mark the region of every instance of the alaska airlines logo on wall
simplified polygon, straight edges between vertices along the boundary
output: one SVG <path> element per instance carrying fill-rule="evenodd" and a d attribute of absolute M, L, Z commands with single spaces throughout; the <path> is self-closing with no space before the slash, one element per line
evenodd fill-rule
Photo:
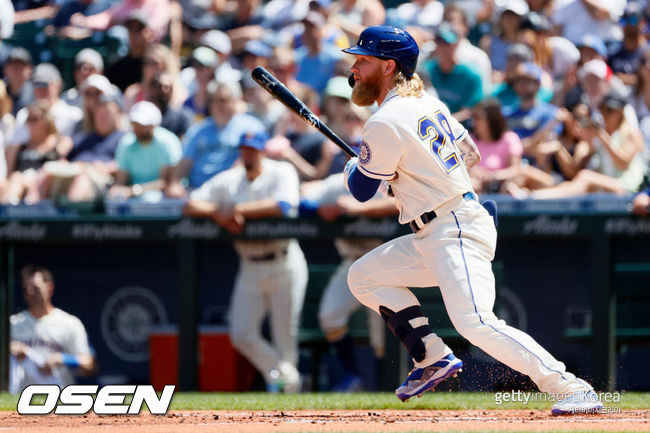
<path fill-rule="evenodd" d="M 101 313 L 101 327 L 102 335 L 111 352 L 121 359 L 130 362 L 140 362 L 145 361 L 149 358 L 148 341 L 150 333 L 153 327 L 166 324 L 167 318 L 165 308 L 156 294 L 149 290 L 141 287 L 125 287 L 112 294 L 105 303 Z"/>

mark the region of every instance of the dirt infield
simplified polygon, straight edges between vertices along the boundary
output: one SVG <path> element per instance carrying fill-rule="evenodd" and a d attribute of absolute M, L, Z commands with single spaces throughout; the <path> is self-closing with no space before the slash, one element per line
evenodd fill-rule
<path fill-rule="evenodd" d="M 440 431 L 482 431 L 486 430 L 513 431 L 586 430 L 609 431 L 650 431 L 650 410 L 634 410 L 603 414 L 574 416 L 552 417 L 548 411 L 518 410 L 465 410 L 461 411 L 439 410 L 398 411 L 394 410 L 373 411 L 173 411 L 164 416 L 154 416 L 147 414 L 136 416 L 98 416 L 89 414 L 84 416 L 22 416 L 14 412 L 0 412 L 0 431 L 64 433 L 81 432 L 107 432 L 107 426 L 111 432 L 161 433 L 204 432 L 237 433 L 325 432 L 399 432 L 413 430 Z"/>

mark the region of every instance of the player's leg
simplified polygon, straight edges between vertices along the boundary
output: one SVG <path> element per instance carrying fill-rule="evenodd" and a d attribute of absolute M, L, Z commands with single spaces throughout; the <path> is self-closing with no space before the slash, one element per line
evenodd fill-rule
<path fill-rule="evenodd" d="M 307 263 L 297 242 L 289 247 L 286 259 L 272 265 L 273 271 L 268 275 L 267 282 L 269 286 L 271 336 L 279 357 L 279 363 L 276 368 L 280 375 L 280 380 L 283 392 L 300 392 L 300 376 L 297 368 L 298 358 L 298 333 L 308 278 Z"/>
<path fill-rule="evenodd" d="M 355 297 L 363 304 L 381 314 L 391 331 L 398 337 L 413 359 L 415 367 L 404 382 L 396 391 L 398 398 L 404 400 L 434 388 L 437 384 L 453 374 L 461 368 L 462 362 L 454 357 L 451 350 L 444 343 L 431 329 L 416 297 L 407 287 L 427 287 L 437 285 L 431 271 L 422 264 L 422 254 L 414 248 L 415 235 L 408 235 L 390 241 L 376 248 L 355 262 L 350 269 L 348 276 L 348 284 Z"/>
<path fill-rule="evenodd" d="M 563 394 L 590 390 L 590 386 L 567 371 L 563 363 L 557 360 L 526 333 L 509 326 L 502 320 L 497 319 L 492 310 L 495 299 L 495 283 L 491 265 L 496 238 L 496 232 L 489 215 L 481 210 L 478 216 L 468 204 L 450 216 L 447 236 L 440 237 L 432 236 L 423 248 L 430 248 L 436 252 L 428 263 L 438 279 L 445 304 L 451 320 L 458 332 L 475 345 L 498 360 L 518 371 L 529 376 L 543 392 Z M 451 235 L 452 231 L 456 233 L 455 239 Z"/>
<path fill-rule="evenodd" d="M 272 373 L 280 361 L 276 351 L 261 334 L 262 322 L 267 312 L 266 301 L 262 293 L 261 284 L 265 276 L 261 274 L 258 266 L 242 262 L 236 279 L 229 312 L 229 332 L 231 341 L 234 347 L 250 361 L 264 377 L 265 382 L 269 385 L 273 384 Z"/>
<path fill-rule="evenodd" d="M 354 352 L 354 343 L 348 332 L 348 321 L 353 312 L 361 307 L 350 291 L 347 284 L 347 273 L 354 260 L 345 258 L 339 265 L 331 277 L 324 291 L 319 306 L 318 317 L 320 326 L 330 344 L 335 347 L 337 356 L 345 371 L 344 377 L 333 387 L 333 391 L 353 391 L 361 389 L 362 384 Z"/>

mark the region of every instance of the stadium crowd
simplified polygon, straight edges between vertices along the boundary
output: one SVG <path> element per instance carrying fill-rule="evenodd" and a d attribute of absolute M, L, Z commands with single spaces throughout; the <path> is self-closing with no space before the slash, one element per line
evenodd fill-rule
<path fill-rule="evenodd" d="M 0 143 L 4 151 L 0 163 L 0 202 L 4 204 L 33 203 L 43 199 L 83 201 L 134 197 L 154 201 L 166 197 L 181 198 L 238 161 L 238 144 L 243 134 L 265 131 L 269 137 L 265 147 L 267 156 L 292 163 L 303 181 L 322 179 L 342 170 L 346 155 L 277 102 L 251 80 L 250 71 L 257 65 L 265 66 L 324 119 L 331 128 L 353 146 L 359 142 L 364 122 L 373 110 L 352 105 L 346 79 L 352 59 L 339 51 L 355 42 L 361 30 L 370 25 L 386 23 L 406 28 L 416 37 L 421 49 L 418 71 L 429 91 L 437 95 L 474 135 L 484 159 L 471 173 L 477 193 L 506 193 L 518 198 L 558 198 L 597 192 L 632 195 L 645 187 L 650 137 L 650 50 L 648 44 L 650 8 L 645 1 L 547 0 L 418 0 L 399 4 L 372 0 L 236 0 L 232 1 L 144 0 L 107 0 L 17 1 L 0 0 L 0 73 Z M 77 48 L 74 58 L 59 57 L 32 41 L 40 37 Z M 647 194 L 638 199 L 640 212 L 646 209 Z"/>

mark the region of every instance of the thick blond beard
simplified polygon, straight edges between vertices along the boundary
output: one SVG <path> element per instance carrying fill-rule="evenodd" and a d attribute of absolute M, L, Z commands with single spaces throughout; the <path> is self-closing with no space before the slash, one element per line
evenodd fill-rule
<path fill-rule="evenodd" d="M 376 101 L 379 96 L 381 89 L 381 83 L 382 79 L 381 68 L 378 66 L 375 72 L 370 76 L 366 82 L 358 81 L 353 88 L 351 98 L 353 103 L 359 106 L 370 106 Z"/>

